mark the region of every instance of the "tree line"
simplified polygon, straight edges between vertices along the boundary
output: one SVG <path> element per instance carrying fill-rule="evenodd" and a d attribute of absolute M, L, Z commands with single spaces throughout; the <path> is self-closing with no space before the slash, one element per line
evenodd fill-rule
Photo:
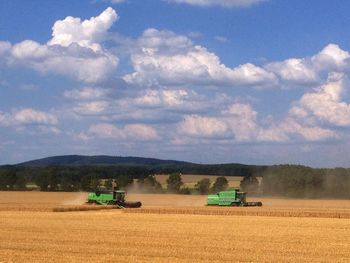
<path fill-rule="evenodd" d="M 251 167 L 247 166 L 209 165 L 207 170 L 196 167 L 192 171 L 188 166 L 186 169 L 174 166 L 166 167 L 155 167 L 135 165 L 127 165 L 105 166 L 101 165 L 69 166 L 24 167 L 7 165 L 0 167 L 0 190 L 27 190 L 29 183 L 35 184 L 42 191 L 92 191 L 100 187 L 109 188 L 117 185 L 122 188 L 133 187 L 141 191 L 154 192 L 169 192 L 187 194 L 197 193 L 202 194 L 224 190 L 228 188 L 228 182 L 224 176 L 243 176 L 241 183 L 241 189 L 250 193 L 257 193 L 269 196 L 279 196 L 303 198 L 350 198 L 350 169 L 341 168 L 329 169 L 316 169 L 304 166 L 296 165 L 256 166 Z M 192 174 L 224 175 L 212 181 L 210 177 L 199 180 L 192 190 L 186 187 L 181 180 L 181 174 L 185 170 Z M 155 178 L 153 174 L 170 174 L 165 189 Z M 218 172 L 213 171 L 213 167 L 218 167 Z M 261 184 L 256 178 L 262 177 Z M 237 173 L 226 174 L 233 170 Z"/>

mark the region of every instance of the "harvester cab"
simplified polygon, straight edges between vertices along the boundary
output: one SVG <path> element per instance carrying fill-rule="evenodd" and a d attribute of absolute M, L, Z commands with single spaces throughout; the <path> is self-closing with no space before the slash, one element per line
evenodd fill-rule
<path fill-rule="evenodd" d="M 125 201 L 126 193 L 125 191 L 121 190 L 105 190 L 101 191 L 99 190 L 97 191 L 88 193 L 87 203 L 91 204 L 106 205 L 114 205 L 120 208 L 136 208 L 141 207 L 142 203 L 138 201 L 136 202 L 129 202 Z"/>
<path fill-rule="evenodd" d="M 215 194 L 208 195 L 207 198 L 207 205 L 212 206 L 262 206 L 262 202 L 247 202 L 246 199 L 246 192 L 239 191 L 238 189 L 234 189 L 236 190 L 226 191 L 222 191 Z"/>

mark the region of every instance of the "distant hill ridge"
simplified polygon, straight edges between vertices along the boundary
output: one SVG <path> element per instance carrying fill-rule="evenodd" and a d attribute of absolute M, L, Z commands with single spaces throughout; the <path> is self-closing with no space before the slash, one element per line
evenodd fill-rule
<path fill-rule="evenodd" d="M 48 157 L 40 159 L 33 160 L 16 164 L 19 166 L 47 166 L 51 165 L 64 166 L 94 165 L 149 165 L 153 166 L 164 165 L 187 165 L 192 163 L 188 162 L 172 160 L 164 160 L 153 158 L 135 157 L 129 156 L 125 157 L 117 156 L 97 155 L 95 156 L 73 155 L 65 155 L 63 156 L 56 156 Z"/>

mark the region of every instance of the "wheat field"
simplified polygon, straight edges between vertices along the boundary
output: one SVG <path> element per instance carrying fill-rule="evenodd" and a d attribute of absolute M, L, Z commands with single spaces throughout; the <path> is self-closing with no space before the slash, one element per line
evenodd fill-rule
<path fill-rule="evenodd" d="M 134 194 L 129 196 L 129 200 L 140 200 L 145 204 L 142 209 L 80 211 L 61 213 L 52 212 L 53 208 L 78 206 L 84 203 L 85 193 L 0 192 L 0 262 L 165 262 L 350 262 L 350 220 L 342 218 L 324 218 L 319 214 L 314 214 L 310 217 L 301 217 L 308 211 L 315 211 L 319 213 L 347 213 L 350 209 L 350 200 L 301 200 L 279 199 L 261 199 L 266 205 L 260 208 L 226 208 L 204 207 L 205 197 L 199 196 L 153 195 Z M 262 212 L 272 211 L 282 213 L 299 210 L 300 216 L 257 216 L 243 214 L 250 209 Z M 241 215 L 229 214 L 231 211 L 242 211 Z M 142 211 L 148 209 L 161 211 L 149 213 Z M 209 211 L 209 214 L 202 214 L 197 211 Z M 226 210 L 225 215 L 219 213 Z"/>

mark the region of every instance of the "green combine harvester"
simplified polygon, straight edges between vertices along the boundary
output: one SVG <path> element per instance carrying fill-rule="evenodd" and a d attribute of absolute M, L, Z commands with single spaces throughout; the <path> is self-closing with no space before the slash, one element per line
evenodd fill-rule
<path fill-rule="evenodd" d="M 250 206 L 262 206 L 262 202 L 247 202 L 246 199 L 246 192 L 242 192 L 237 189 L 229 191 L 222 191 L 215 194 L 208 195 L 207 198 L 207 205 L 210 206 L 245 206 L 243 207 Z"/>
<path fill-rule="evenodd" d="M 138 201 L 139 202 L 129 202 L 125 201 L 126 192 L 122 190 L 111 190 L 107 191 L 100 191 L 92 192 L 88 193 L 87 203 L 91 204 L 106 205 L 114 205 L 120 208 L 138 208 L 142 206 L 142 203 Z"/>

